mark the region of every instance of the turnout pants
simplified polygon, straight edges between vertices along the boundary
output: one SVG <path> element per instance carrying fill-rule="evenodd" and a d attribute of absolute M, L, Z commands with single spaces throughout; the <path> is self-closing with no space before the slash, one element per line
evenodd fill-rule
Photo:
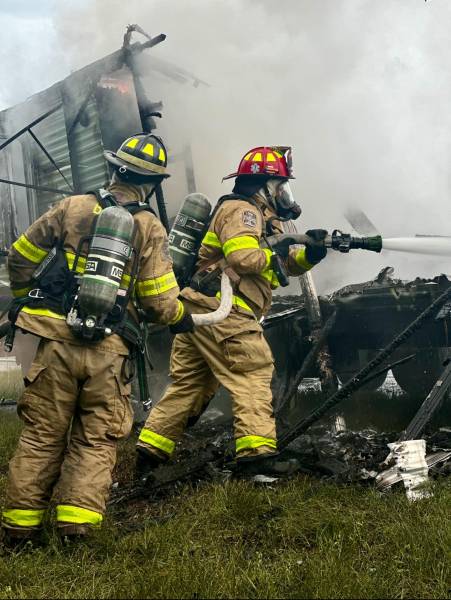
<path fill-rule="evenodd" d="M 25 380 L 26 388 L 18 404 L 18 413 L 24 425 L 17 449 L 10 463 L 5 506 L 3 513 L 3 527 L 39 527 L 54 490 L 56 503 L 57 526 L 80 528 L 100 525 L 112 480 L 112 471 L 115 464 L 117 441 L 129 433 L 133 418 L 129 401 L 130 385 L 125 384 L 122 375 L 122 366 L 126 357 L 90 347 L 74 345 L 64 342 L 42 340 L 33 363 Z"/>
<path fill-rule="evenodd" d="M 171 455 L 179 438 L 190 419 L 198 417 L 210 401 L 221 384 L 231 393 L 233 406 L 236 452 L 240 456 L 270 453 L 276 451 L 276 433 L 270 385 L 273 372 L 273 357 L 270 349 L 257 322 L 237 313 L 227 319 L 232 321 L 230 329 L 226 325 L 198 327 L 194 332 L 176 335 L 171 354 L 170 374 L 173 381 L 162 398 L 151 412 L 140 435 L 138 445 L 144 447 L 160 457 L 167 457 Z"/>

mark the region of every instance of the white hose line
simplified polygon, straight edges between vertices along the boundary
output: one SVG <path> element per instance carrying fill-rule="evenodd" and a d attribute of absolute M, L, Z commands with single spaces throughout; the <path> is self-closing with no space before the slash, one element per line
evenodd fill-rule
<path fill-rule="evenodd" d="M 195 326 L 201 326 L 217 324 L 227 318 L 231 311 L 233 300 L 233 290 L 229 278 L 225 272 L 223 272 L 221 278 L 221 299 L 219 308 L 213 312 L 202 314 L 192 314 L 193 321 Z"/>

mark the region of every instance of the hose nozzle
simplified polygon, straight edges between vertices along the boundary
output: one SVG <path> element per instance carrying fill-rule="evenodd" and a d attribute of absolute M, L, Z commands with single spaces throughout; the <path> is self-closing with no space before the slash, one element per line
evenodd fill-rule
<path fill-rule="evenodd" d="M 368 237 L 354 237 L 349 234 L 341 232 L 340 230 L 334 230 L 331 236 L 326 239 L 326 246 L 344 253 L 348 252 L 352 249 L 362 249 L 379 253 L 382 249 L 382 239 L 379 235 Z"/>

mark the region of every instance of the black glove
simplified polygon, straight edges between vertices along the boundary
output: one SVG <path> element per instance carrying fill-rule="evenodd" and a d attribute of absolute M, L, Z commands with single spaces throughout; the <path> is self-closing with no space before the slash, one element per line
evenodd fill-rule
<path fill-rule="evenodd" d="M 174 324 L 169 326 L 169 329 L 171 333 L 175 334 L 192 332 L 194 329 L 194 324 L 193 319 L 190 313 L 185 309 L 185 312 L 181 320 Z"/>
<path fill-rule="evenodd" d="M 327 249 L 325 245 L 314 246 L 306 244 L 306 258 L 309 263 L 313 265 L 318 263 L 325 257 L 327 253 Z M 323 242 L 325 239 L 328 233 L 326 230 L 320 229 L 307 230 L 306 234 L 310 237 L 316 242 Z"/>
<path fill-rule="evenodd" d="M 271 236 L 267 237 L 267 241 L 273 251 L 283 258 L 287 258 L 289 251 L 289 247 L 295 242 L 287 236 L 283 234 L 276 234 Z"/>

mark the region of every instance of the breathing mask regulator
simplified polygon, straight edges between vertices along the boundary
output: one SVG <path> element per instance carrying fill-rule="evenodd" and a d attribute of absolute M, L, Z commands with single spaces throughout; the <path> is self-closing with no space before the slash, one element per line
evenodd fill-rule
<path fill-rule="evenodd" d="M 295 220 L 301 215 L 302 211 L 299 205 L 295 202 L 290 185 L 288 181 L 274 178 L 270 178 L 266 182 L 263 189 L 268 203 L 274 210 L 276 213 L 279 221 Z"/>
<path fill-rule="evenodd" d="M 274 178 L 270 178 L 265 183 L 263 190 L 268 203 L 278 215 L 269 219 L 267 227 L 271 235 L 273 232 L 270 222 L 275 221 L 284 222 L 297 219 L 303 211 L 295 201 L 288 181 Z M 287 287 L 289 284 L 289 275 L 283 259 L 279 254 L 273 251 L 271 258 L 271 268 L 275 274 L 281 287 Z M 267 237 L 266 242 L 271 250 L 272 249 Z"/>

